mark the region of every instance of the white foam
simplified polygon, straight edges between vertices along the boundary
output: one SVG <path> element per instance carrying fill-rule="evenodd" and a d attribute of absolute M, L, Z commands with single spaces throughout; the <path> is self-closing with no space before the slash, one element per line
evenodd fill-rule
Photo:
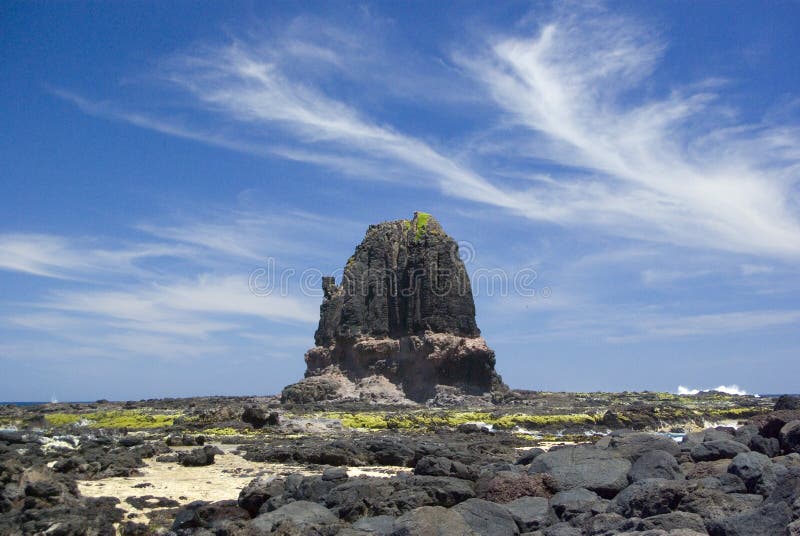
<path fill-rule="evenodd" d="M 677 395 L 695 395 L 701 392 L 705 392 L 716 391 L 732 395 L 738 395 L 740 396 L 749 394 L 743 389 L 741 389 L 736 383 L 731 385 L 721 385 L 711 389 L 694 389 L 679 385 L 677 389 Z"/>

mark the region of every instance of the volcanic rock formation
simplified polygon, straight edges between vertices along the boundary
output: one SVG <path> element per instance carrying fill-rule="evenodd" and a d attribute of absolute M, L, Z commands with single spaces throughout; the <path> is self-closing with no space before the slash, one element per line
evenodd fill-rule
<path fill-rule="evenodd" d="M 341 284 L 337 286 L 334 277 L 324 277 L 322 283 L 324 295 L 314 346 L 304 355 L 307 364 L 306 379 L 283 390 L 284 401 L 301 402 L 342 399 L 370 399 L 386 402 L 398 402 L 408 399 L 419 402 L 447 393 L 482 395 L 506 388 L 494 370 L 495 358 L 476 325 L 474 304 L 468 275 L 458 252 L 458 245 L 429 214 L 417 212 L 412 220 L 399 220 L 370 226 L 364 239 L 347 262 Z"/>

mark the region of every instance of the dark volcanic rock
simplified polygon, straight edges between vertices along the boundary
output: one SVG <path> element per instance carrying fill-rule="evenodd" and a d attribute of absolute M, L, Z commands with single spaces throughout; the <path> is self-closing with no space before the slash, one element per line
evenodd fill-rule
<path fill-rule="evenodd" d="M 691 456 L 696 461 L 710 461 L 735 457 L 737 454 L 750 451 L 747 447 L 739 442 L 728 439 L 706 441 L 694 446 L 691 450 Z"/>
<path fill-rule="evenodd" d="M 759 507 L 763 500 L 761 496 L 755 495 L 732 493 L 725 493 L 717 489 L 697 488 L 681 499 L 678 510 L 699 514 L 704 520 L 721 519 L 748 510 Z"/>
<path fill-rule="evenodd" d="M 774 411 L 787 410 L 800 410 L 800 396 L 785 395 L 781 395 L 776 401 L 774 407 Z"/>
<path fill-rule="evenodd" d="M 595 493 L 583 488 L 576 488 L 571 490 L 559 492 L 551 498 L 550 504 L 555 514 L 559 520 L 566 521 L 571 521 L 577 518 L 582 519 L 591 515 L 605 512 L 608 506 L 608 501 L 604 501 Z"/>
<path fill-rule="evenodd" d="M 320 309 L 320 323 L 315 335 L 315 346 L 306 353 L 306 379 L 285 389 L 281 399 L 288 402 L 305 402 L 319 386 L 312 390 L 298 387 L 313 377 L 340 373 L 353 383 L 376 376 L 386 378 L 410 400 L 423 401 L 433 398 L 439 385 L 455 387 L 470 395 L 481 395 L 506 388 L 494 369 L 495 357 L 482 338 L 475 321 L 475 310 L 469 279 L 455 241 L 445 233 L 439 223 L 428 214 L 416 213 L 412 220 L 399 220 L 370 226 L 364 239 L 347 263 L 341 284 L 337 286 L 333 277 L 323 277 L 324 299 Z M 331 386 L 329 382 L 326 386 L 339 391 L 338 398 L 357 398 L 358 394 L 344 386 Z M 323 400 L 337 397 L 322 389 Z"/>
<path fill-rule="evenodd" d="M 548 525 L 554 520 L 551 511 L 548 499 L 541 497 L 521 497 L 505 505 L 506 508 L 513 518 L 522 532 L 535 531 Z"/>
<path fill-rule="evenodd" d="M 614 499 L 610 510 L 626 517 L 636 516 L 645 517 L 669 513 L 676 509 L 686 493 L 686 487 L 681 483 L 673 480 L 659 479 L 646 479 L 634 483 L 620 492 Z"/>
<path fill-rule="evenodd" d="M 650 478 L 679 479 L 683 478 L 680 468 L 674 456 L 668 452 L 661 450 L 654 450 L 639 457 L 634 463 L 628 474 L 629 481 L 633 482 Z"/>
<path fill-rule="evenodd" d="M 777 478 L 775 466 L 769 458 L 761 453 L 753 452 L 741 453 L 735 456 L 728 469 L 729 473 L 736 475 L 743 481 L 747 489 L 748 493 L 759 494 L 766 497 L 774 490 L 777 483 Z"/>
<path fill-rule="evenodd" d="M 258 513 L 263 504 L 273 497 L 280 496 L 284 490 L 284 480 L 276 478 L 273 476 L 260 476 L 253 480 L 241 490 L 237 502 L 239 507 L 247 511 L 251 517 L 255 517 Z"/>
<path fill-rule="evenodd" d="M 696 514 L 685 512 L 671 512 L 673 513 L 661 514 L 643 519 L 638 525 L 637 530 L 641 531 L 654 530 L 658 529 L 663 530 L 670 531 L 678 529 L 687 529 L 692 530 L 700 534 L 706 534 L 705 525 L 702 518 Z"/>
<path fill-rule="evenodd" d="M 146 495 L 137 497 L 133 496 L 125 498 L 125 503 L 126 502 L 138 510 L 160 508 L 179 507 L 180 503 L 172 499 L 164 497 L 158 497 L 151 495 Z"/>
<path fill-rule="evenodd" d="M 800 420 L 796 420 L 788 423 L 781 428 L 780 433 L 780 443 L 785 452 L 795 452 L 800 453 Z"/>
<path fill-rule="evenodd" d="M 247 406 L 244 410 L 241 418 L 243 422 L 250 424 L 255 428 L 258 429 L 262 428 L 267 425 L 273 426 L 279 424 L 280 420 L 279 414 L 276 412 L 268 412 L 262 408 L 255 406 Z"/>
<path fill-rule="evenodd" d="M 750 423 L 758 427 L 759 435 L 770 438 L 779 438 L 781 429 L 788 423 L 795 420 L 800 420 L 800 410 L 780 410 L 761 415 L 758 415 L 750 419 Z"/>
<path fill-rule="evenodd" d="M 631 468 L 631 464 L 628 460 L 609 450 L 604 450 L 591 446 L 571 446 L 556 450 L 552 450 L 535 458 L 530 466 L 529 472 L 533 474 L 540 473 L 549 473 L 555 481 L 558 489 L 563 490 L 581 487 L 591 490 L 606 498 L 611 498 L 628 485 L 628 473 Z"/>
<path fill-rule="evenodd" d="M 477 535 L 466 522 L 462 516 L 452 510 L 436 506 L 424 506 L 411 511 L 401 516 L 395 524 L 395 529 L 390 535 L 395 536 L 409 536 L 413 535 L 436 536 L 461 535 L 466 536 Z"/>
<path fill-rule="evenodd" d="M 784 502 L 775 504 L 766 504 L 760 508 L 746 511 L 724 518 L 710 521 L 707 525 L 708 533 L 712 536 L 785 536 L 786 527 L 792 521 L 790 508 Z"/>
<path fill-rule="evenodd" d="M 441 476 L 451 476 L 464 479 L 474 479 L 473 472 L 465 465 L 457 461 L 453 461 L 444 457 L 430 456 L 426 456 L 418 461 L 414 469 L 414 473 L 418 475 Z"/>
<path fill-rule="evenodd" d="M 335 534 L 338 530 L 339 520 L 332 512 L 319 504 L 306 501 L 296 501 L 283 506 L 274 511 L 261 514 L 250 522 L 251 533 L 258 534 Z"/>
<path fill-rule="evenodd" d="M 479 534 L 487 536 L 515 536 L 520 534 L 518 526 L 516 522 L 508 510 L 501 506 L 491 502 L 474 498 L 465 501 L 451 508 L 460 514 L 471 528 Z"/>
<path fill-rule="evenodd" d="M 197 467 L 210 465 L 214 464 L 215 455 L 223 453 L 218 448 L 207 445 L 201 448 L 194 449 L 188 452 L 182 452 L 178 453 L 178 462 L 182 465 L 188 467 Z"/>
<path fill-rule="evenodd" d="M 341 518 L 352 522 L 361 517 L 385 515 L 397 515 L 422 506 L 439 506 L 450 507 L 474 497 L 475 493 L 471 482 L 451 477 L 413 476 L 400 476 L 391 478 L 352 478 L 332 489 L 325 498 L 325 504 Z"/>
<path fill-rule="evenodd" d="M 666 437 L 648 433 L 632 433 L 627 434 L 623 434 L 617 437 L 612 437 L 609 442 L 608 449 L 616 452 L 621 456 L 633 461 L 637 460 L 641 456 L 647 453 L 657 450 L 664 451 L 674 456 L 680 453 L 680 446 L 673 440 Z"/>

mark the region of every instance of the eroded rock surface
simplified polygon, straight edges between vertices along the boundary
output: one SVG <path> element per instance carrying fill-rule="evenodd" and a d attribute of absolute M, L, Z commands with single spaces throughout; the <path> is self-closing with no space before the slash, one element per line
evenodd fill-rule
<path fill-rule="evenodd" d="M 439 388 L 456 388 L 465 395 L 479 396 L 506 389 L 494 368 L 495 355 L 481 336 L 475 320 L 475 309 L 469 278 L 458 251 L 458 245 L 429 214 L 415 213 L 413 220 L 399 220 L 370 226 L 364 239 L 347 262 L 341 284 L 337 285 L 333 277 L 323 277 L 324 298 L 320 310 L 320 323 L 315 335 L 315 346 L 306 353 L 306 379 L 284 389 L 283 401 L 299 403 L 314 401 L 351 399 L 395 403 L 405 400 L 421 402 L 436 398 Z"/>

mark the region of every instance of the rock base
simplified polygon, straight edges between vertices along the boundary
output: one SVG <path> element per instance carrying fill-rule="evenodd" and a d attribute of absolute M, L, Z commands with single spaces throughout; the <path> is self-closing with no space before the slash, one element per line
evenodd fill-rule
<path fill-rule="evenodd" d="M 495 355 L 482 337 L 464 337 L 451 334 L 426 332 L 422 335 L 397 338 L 361 337 L 352 342 L 338 342 L 328 347 L 318 346 L 310 349 L 305 356 L 307 370 L 305 379 L 284 389 L 281 399 L 287 402 L 302 403 L 326 401 L 357 400 L 385 403 L 419 403 L 456 395 L 483 397 L 497 391 L 507 390 L 494 369 Z"/>

